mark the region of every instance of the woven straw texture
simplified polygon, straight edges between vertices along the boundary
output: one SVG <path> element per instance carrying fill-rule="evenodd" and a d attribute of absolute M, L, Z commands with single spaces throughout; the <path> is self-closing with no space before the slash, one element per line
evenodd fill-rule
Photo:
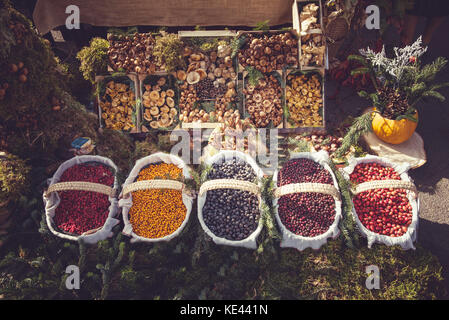
<path fill-rule="evenodd" d="M 416 187 L 413 183 L 409 181 L 397 180 L 377 180 L 375 181 L 371 181 L 359 184 L 352 191 L 354 195 L 358 194 L 362 192 L 374 189 L 389 188 L 400 189 L 404 189 L 409 190 L 413 192 L 416 199 L 417 195 L 417 191 Z"/>
<path fill-rule="evenodd" d="M 337 199 L 340 199 L 340 195 L 337 189 L 333 186 L 329 184 L 313 183 L 298 183 L 296 184 L 292 184 L 286 185 L 279 187 L 275 190 L 274 195 L 276 198 L 280 198 L 282 196 L 295 193 L 313 192 L 317 193 L 321 193 L 330 195 Z"/>
<path fill-rule="evenodd" d="M 132 192 L 140 190 L 157 189 L 172 189 L 180 191 L 184 189 L 184 184 L 178 181 L 170 180 L 164 180 L 157 179 L 153 180 L 147 180 L 135 182 L 124 187 L 122 192 L 124 196 Z"/>
<path fill-rule="evenodd" d="M 47 191 L 47 195 L 53 192 L 62 191 L 69 191 L 74 190 L 95 192 L 107 195 L 113 197 L 115 194 L 115 190 L 107 185 L 95 183 L 87 182 L 83 182 L 71 181 L 69 182 L 63 182 L 54 184 L 49 187 Z"/>
<path fill-rule="evenodd" d="M 212 190 L 221 189 L 235 189 L 243 191 L 247 191 L 258 195 L 260 194 L 260 190 L 259 186 L 253 183 L 246 181 L 231 179 L 217 179 L 213 180 L 209 180 L 202 185 L 200 189 L 199 194 L 201 196 L 208 191 Z"/>

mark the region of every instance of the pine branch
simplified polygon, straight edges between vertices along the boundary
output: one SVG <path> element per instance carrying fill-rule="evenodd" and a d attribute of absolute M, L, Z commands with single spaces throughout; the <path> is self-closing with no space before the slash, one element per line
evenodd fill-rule
<path fill-rule="evenodd" d="M 231 53 L 231 59 L 235 58 L 238 53 L 238 52 L 243 46 L 246 42 L 246 37 L 245 35 L 241 35 L 243 36 L 233 38 L 230 43 L 230 46 L 232 50 Z"/>
<path fill-rule="evenodd" d="M 345 179 L 340 171 L 336 167 L 334 163 L 330 160 L 329 165 L 335 176 L 340 189 L 342 204 L 342 212 L 343 218 L 339 224 L 339 228 L 342 232 L 345 244 L 349 248 L 354 248 L 359 242 L 359 236 L 357 232 L 357 227 L 354 220 L 352 214 L 351 187 L 351 183 Z"/>
<path fill-rule="evenodd" d="M 433 97 L 437 99 L 442 102 L 446 101 L 445 100 L 445 97 L 440 93 L 436 91 L 429 90 L 429 91 L 424 92 L 422 96 L 425 97 Z"/>
<path fill-rule="evenodd" d="M 245 69 L 248 73 L 247 75 L 248 83 L 253 86 L 257 86 L 259 82 L 259 80 L 264 78 L 264 76 L 260 71 L 255 68 L 251 66 L 247 66 Z"/>
<path fill-rule="evenodd" d="M 310 150 L 310 146 L 308 142 L 304 140 L 301 139 L 299 140 L 293 138 L 289 138 L 288 140 L 288 144 L 293 146 L 294 147 L 289 150 L 289 153 L 296 152 L 309 152 Z"/>
<path fill-rule="evenodd" d="M 342 157 L 349 151 L 350 147 L 357 144 L 361 136 L 368 132 L 372 131 L 372 112 L 368 112 L 356 118 L 343 139 L 342 144 L 339 149 L 336 150 L 335 155 L 338 158 Z"/>

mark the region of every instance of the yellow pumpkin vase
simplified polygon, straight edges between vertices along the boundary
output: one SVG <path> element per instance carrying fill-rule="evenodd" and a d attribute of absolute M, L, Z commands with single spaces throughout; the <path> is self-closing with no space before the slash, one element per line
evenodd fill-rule
<path fill-rule="evenodd" d="M 385 142 L 392 144 L 400 144 L 406 141 L 411 138 L 416 129 L 418 123 L 408 119 L 394 120 L 387 119 L 383 117 L 377 112 L 373 112 L 372 127 L 374 132 L 378 138 Z M 417 111 L 414 115 L 415 118 L 418 119 L 418 114 Z"/>

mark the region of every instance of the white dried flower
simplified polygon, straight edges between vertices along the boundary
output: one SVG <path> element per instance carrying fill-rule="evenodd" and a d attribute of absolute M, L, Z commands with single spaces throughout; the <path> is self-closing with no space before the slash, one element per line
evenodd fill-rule
<path fill-rule="evenodd" d="M 382 51 L 378 53 L 374 52 L 370 48 L 364 49 L 360 49 L 359 52 L 369 60 L 373 66 L 384 70 L 399 81 L 401 77 L 406 66 L 408 66 L 411 62 L 411 58 L 413 57 L 417 59 L 425 53 L 428 47 L 422 47 L 422 37 L 420 36 L 414 43 L 410 45 L 403 48 L 394 47 L 395 58 L 390 58 L 386 57 L 385 51 L 385 47 L 383 45 Z"/>

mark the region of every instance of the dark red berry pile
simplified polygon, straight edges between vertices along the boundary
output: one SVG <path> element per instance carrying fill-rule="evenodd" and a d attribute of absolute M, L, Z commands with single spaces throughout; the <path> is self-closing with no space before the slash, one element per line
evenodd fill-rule
<path fill-rule="evenodd" d="M 59 229 L 70 233 L 79 235 L 87 231 L 103 226 L 108 216 L 110 203 L 107 195 L 88 191 L 78 191 L 64 191 L 58 192 L 61 201 L 55 211 L 54 222 Z M 75 181 L 83 181 L 104 184 L 112 187 L 114 182 L 114 176 L 110 168 L 104 165 L 82 164 L 73 166 L 66 170 L 61 177 L 60 182 Z"/>
<path fill-rule="evenodd" d="M 287 229 L 297 235 L 308 237 L 312 237 L 317 236 L 326 232 L 335 220 L 335 202 L 332 196 L 313 192 L 301 193 L 291 194 L 283 196 L 278 199 L 278 212 L 281 221 Z M 289 160 L 278 173 L 278 186 L 297 183 L 303 183 L 308 182 L 313 183 L 334 184 L 330 173 L 319 164 L 311 160 L 301 158 Z"/>
<path fill-rule="evenodd" d="M 403 235 L 412 221 L 412 208 L 408 200 L 405 190 L 401 189 L 384 188 L 382 189 L 374 189 L 357 194 L 353 199 L 354 206 L 359 219 L 364 226 L 371 231 L 376 233 L 393 237 L 398 237 Z M 374 162 L 372 163 L 362 163 L 357 165 L 350 176 L 350 180 L 356 184 L 375 180 L 401 180 L 400 176 L 395 172 L 393 168 L 383 166 Z"/>

